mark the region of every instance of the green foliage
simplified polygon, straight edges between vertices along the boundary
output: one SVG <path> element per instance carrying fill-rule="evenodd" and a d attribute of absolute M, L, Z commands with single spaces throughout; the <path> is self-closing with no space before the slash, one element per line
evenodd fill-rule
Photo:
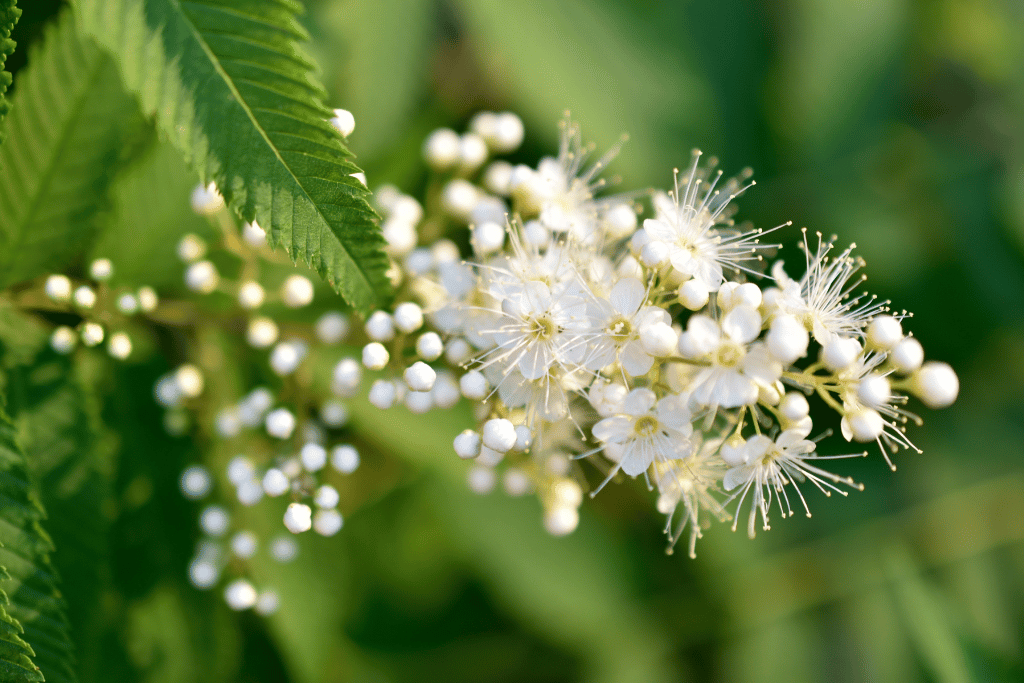
<path fill-rule="evenodd" d="M 53 549 L 51 540 L 41 526 L 45 514 L 29 475 L 24 455 L 18 443 L 16 428 L 4 412 L 0 412 L 0 541 L 0 566 L 4 567 L 8 575 L 0 584 L 10 601 L 6 615 L 0 616 L 6 646 L 0 652 L 7 665 L 0 670 L 6 677 L 3 681 L 56 681 L 72 682 L 77 680 L 73 669 L 72 650 L 63 600 L 56 587 L 57 579 L 49 557 Z M 19 623 L 24 630 L 24 638 L 32 647 L 31 651 L 12 636 Z M 27 658 L 29 653 L 38 669 L 34 668 Z"/>
<path fill-rule="evenodd" d="M 11 101 L 15 106 L 3 125 L 10 138 L 0 150 L 0 275 L 0 287 L 13 284 L 63 266 L 76 256 L 95 229 L 96 216 L 106 207 L 106 189 L 146 129 L 131 95 L 124 91 L 112 61 L 93 44 L 77 37 L 71 13 L 65 13 L 57 23 L 49 26 L 41 45 L 35 45 L 31 53 L 31 64 L 19 77 L 19 86 Z"/>
<path fill-rule="evenodd" d="M 312 77 L 313 65 L 297 44 L 307 36 L 295 18 L 301 6 L 289 0 L 206 0 L 199 2 L 168 0 L 77 0 L 83 29 L 116 55 L 126 84 L 139 95 L 144 111 L 155 116 L 162 132 L 187 156 L 202 178 L 215 181 L 231 206 L 247 220 L 255 220 L 267 230 L 271 246 L 283 246 L 292 258 L 310 264 L 353 306 L 364 311 L 385 299 L 388 288 L 383 242 L 367 199 L 369 192 L 350 174 L 358 172 L 339 134 L 328 124 L 331 113 L 322 103 L 324 92 Z"/>
<path fill-rule="evenodd" d="M 15 0 L 0 0 L 0 122 L 1 124 L 9 109 L 9 105 L 4 96 L 12 81 L 11 74 L 4 70 L 5 59 L 14 51 L 16 44 L 10 38 L 11 33 L 22 11 L 17 8 Z M 0 127 L 0 142 L 3 141 L 4 133 Z"/>

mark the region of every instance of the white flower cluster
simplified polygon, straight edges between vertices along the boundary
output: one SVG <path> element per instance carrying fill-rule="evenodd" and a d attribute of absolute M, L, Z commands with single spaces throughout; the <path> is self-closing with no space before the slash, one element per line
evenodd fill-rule
<path fill-rule="evenodd" d="M 734 199 L 752 185 L 745 174 L 728 181 L 696 152 L 669 192 L 599 197 L 601 174 L 617 149 L 590 164 L 577 127 L 564 121 L 558 157 L 542 159 L 535 169 L 498 160 L 484 167 L 486 156 L 515 148 L 486 136 L 501 115 L 484 113 L 464 137 L 443 129 L 430 136 L 423 150 L 440 189 L 424 204 L 440 207 L 437 215 L 425 215 L 420 203 L 388 186 L 376 191 L 401 302 L 390 313 L 379 311 L 367 320 L 363 364 L 372 370 L 391 368 L 393 378 L 375 382 L 369 400 L 383 410 L 401 400 L 414 412 L 454 404 L 452 386 L 477 405 L 478 427 L 455 438 L 455 453 L 476 463 L 468 475 L 470 488 L 484 494 L 500 479 L 511 496 L 535 491 L 543 503 L 547 530 L 560 535 L 574 530 L 587 479 L 574 461 L 586 456 L 606 474 L 591 496 L 620 472 L 656 487 L 671 547 L 688 526 L 690 555 L 710 516 L 736 524 L 749 497 L 748 532 L 753 536 L 758 515 L 767 529 L 773 501 L 782 517 L 792 515 L 791 494 L 808 510 L 800 484 L 809 482 L 827 495 L 858 484 L 820 468 L 808 397 L 815 397 L 838 413 L 846 441 L 877 442 L 884 452 L 912 445 L 905 433 L 907 393 L 936 409 L 954 402 L 958 381 L 949 365 L 924 361 L 920 343 L 902 330 L 906 314 L 890 314 L 887 303 L 855 293 L 861 261 L 819 237 L 816 250 L 804 243 L 805 271 L 793 280 L 778 260 L 765 276 L 764 262 L 780 245 L 762 243 L 762 231 L 733 223 Z M 472 257 L 465 261 L 442 228 L 453 223 L 468 225 Z M 334 379 L 358 370 L 354 363 Z"/>

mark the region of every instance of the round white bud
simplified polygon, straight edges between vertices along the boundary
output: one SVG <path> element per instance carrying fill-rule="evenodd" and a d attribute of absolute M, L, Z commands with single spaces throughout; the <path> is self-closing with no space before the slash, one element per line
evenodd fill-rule
<path fill-rule="evenodd" d="M 296 370 L 303 359 L 304 351 L 299 344 L 288 342 L 281 342 L 275 346 L 270 355 L 269 363 L 273 371 L 280 376 L 285 376 L 290 374 Z"/>
<path fill-rule="evenodd" d="M 380 370 L 387 366 L 390 359 L 389 353 L 385 347 L 378 342 L 371 342 L 363 347 L 362 354 L 362 363 L 367 369 L 374 370 Z"/>
<path fill-rule="evenodd" d="M 204 187 L 201 183 L 194 189 L 191 195 L 191 205 L 194 211 L 201 215 L 212 215 L 221 209 L 225 204 L 224 198 L 219 192 L 215 182 L 211 182 Z"/>
<path fill-rule="evenodd" d="M 283 519 L 285 527 L 294 534 L 302 533 L 307 531 L 311 528 L 312 524 L 311 518 L 312 514 L 311 508 L 307 505 L 301 503 L 293 502 L 288 505 Z"/>
<path fill-rule="evenodd" d="M 546 531 L 550 534 L 557 537 L 565 536 L 571 533 L 577 528 L 579 521 L 579 515 L 578 511 L 575 507 L 561 506 L 557 506 L 546 511 L 544 517 L 544 526 Z"/>
<path fill-rule="evenodd" d="M 265 293 L 263 287 L 258 283 L 254 281 L 250 281 L 242 284 L 239 289 L 237 295 L 239 304 L 243 309 L 252 310 L 259 308 L 263 304 L 265 297 Z"/>
<path fill-rule="evenodd" d="M 461 338 L 457 338 L 448 342 L 445 348 L 445 357 L 448 362 L 454 365 L 458 365 L 469 359 L 472 354 L 472 350 L 467 341 Z"/>
<path fill-rule="evenodd" d="M 391 341 L 395 337 L 394 323 L 393 318 L 387 313 L 383 311 L 375 311 L 367 320 L 364 326 L 365 333 L 371 340 L 379 342 Z"/>
<path fill-rule="evenodd" d="M 674 328 L 661 321 L 642 325 L 640 331 L 640 341 L 644 350 L 651 355 L 657 357 L 666 357 L 672 355 L 675 350 L 679 340 L 679 335 Z"/>
<path fill-rule="evenodd" d="M 184 282 L 188 288 L 199 293 L 208 294 L 212 292 L 217 288 L 220 278 L 219 274 L 214 264 L 207 260 L 196 262 L 189 266 L 185 273 Z"/>
<path fill-rule="evenodd" d="M 489 383 L 485 376 L 477 370 L 472 370 L 465 373 L 459 380 L 459 384 L 462 395 L 471 400 L 483 400 L 488 394 L 490 388 Z"/>
<path fill-rule="evenodd" d="M 196 398 L 202 393 L 205 385 L 204 377 L 199 368 L 191 364 L 183 364 L 174 372 L 174 380 L 181 395 L 186 398 Z"/>
<path fill-rule="evenodd" d="M 443 208 L 454 217 L 464 220 L 468 218 L 479 199 L 479 190 L 466 179 L 457 178 L 448 183 L 443 190 L 441 200 Z"/>
<path fill-rule="evenodd" d="M 792 391 L 786 393 L 782 398 L 779 405 L 779 409 L 781 413 L 786 419 L 794 422 L 802 419 L 809 414 L 809 404 L 804 394 L 796 391 Z"/>
<path fill-rule="evenodd" d="M 278 408 L 268 413 L 265 419 L 265 427 L 267 432 L 272 436 L 279 439 L 288 439 L 292 434 L 296 425 L 295 415 L 285 408 Z"/>
<path fill-rule="evenodd" d="M 189 578 L 193 585 L 198 589 L 203 590 L 211 588 L 216 584 L 219 579 L 220 573 L 215 563 L 209 559 L 203 558 L 197 558 L 189 564 Z"/>
<path fill-rule="evenodd" d="M 943 362 L 929 361 L 922 366 L 912 377 L 912 386 L 914 393 L 927 406 L 934 409 L 947 407 L 955 401 L 959 392 L 959 380 L 952 367 Z"/>
<path fill-rule="evenodd" d="M 531 488 L 531 482 L 527 474 L 522 469 L 511 467 L 505 470 L 503 477 L 503 487 L 507 494 L 514 497 L 525 495 Z"/>
<path fill-rule="evenodd" d="M 144 312 L 151 312 L 157 308 L 159 301 L 157 294 L 153 288 L 148 286 L 144 286 L 138 290 L 138 297 L 139 305 Z"/>
<path fill-rule="evenodd" d="M 354 130 L 355 126 L 355 120 L 353 114 L 347 110 L 343 109 L 333 109 L 334 116 L 328 122 L 345 137 L 350 136 Z"/>
<path fill-rule="evenodd" d="M 525 452 L 532 446 L 533 440 L 533 433 L 531 429 L 525 425 L 519 425 L 515 427 L 516 435 L 516 440 L 513 449 L 520 452 Z"/>
<path fill-rule="evenodd" d="M 194 500 L 200 499 L 206 496 L 212 488 L 212 479 L 207 470 L 203 467 L 198 465 L 188 467 L 184 470 L 180 478 L 179 485 L 184 496 L 189 499 Z"/>
<path fill-rule="evenodd" d="M 748 282 L 738 285 L 732 292 L 732 307 L 740 305 L 746 305 L 756 309 L 760 307 L 763 299 L 762 293 L 759 287 L 753 283 Z"/>
<path fill-rule="evenodd" d="M 461 459 L 470 459 L 475 458 L 480 454 L 482 442 L 480 435 L 475 431 L 467 429 L 456 436 L 453 442 L 454 451 Z"/>
<path fill-rule="evenodd" d="M 92 322 L 86 322 L 82 327 L 80 333 L 83 344 L 87 346 L 92 347 L 102 343 L 104 336 L 104 329 L 100 324 Z"/>
<path fill-rule="evenodd" d="M 291 487 L 291 483 L 288 477 L 279 468 L 270 468 L 264 475 L 262 481 L 262 488 L 267 495 L 273 497 L 281 496 L 289 491 Z"/>
<path fill-rule="evenodd" d="M 896 344 L 890 353 L 889 360 L 899 373 L 906 374 L 912 373 L 921 367 L 924 360 L 924 353 L 923 348 L 918 340 L 913 337 L 905 337 Z"/>
<path fill-rule="evenodd" d="M 609 208 L 604 215 L 604 221 L 607 232 L 607 236 L 611 239 L 622 239 L 631 235 L 636 230 L 638 223 L 637 213 L 632 206 L 624 203 L 619 203 Z"/>
<path fill-rule="evenodd" d="M 524 128 L 522 120 L 516 114 L 509 112 L 503 112 L 495 116 L 492 136 L 488 139 L 488 143 L 496 153 L 508 153 L 514 151 L 521 145 L 524 135 Z"/>
<path fill-rule="evenodd" d="M 244 530 L 235 534 L 232 538 L 230 542 L 231 549 L 233 554 L 242 559 L 250 559 L 255 553 L 258 546 L 258 539 L 252 531 Z"/>
<path fill-rule="evenodd" d="M 427 361 L 433 361 L 440 357 L 444 350 L 443 343 L 439 335 L 433 332 L 426 332 L 418 337 L 416 343 L 416 351 L 420 358 Z"/>
<path fill-rule="evenodd" d="M 200 519 L 200 526 L 205 533 L 211 536 L 216 537 L 222 536 L 228 529 L 230 521 L 227 511 L 223 507 L 217 506 L 208 506 L 201 512 Z"/>
<path fill-rule="evenodd" d="M 432 132 L 425 141 L 423 149 L 423 157 L 427 164 L 436 171 L 443 171 L 452 167 L 460 161 L 460 137 L 453 130 L 446 128 L 441 128 Z"/>
<path fill-rule="evenodd" d="M 403 397 L 403 402 L 406 408 L 413 414 L 422 414 L 428 412 L 434 405 L 432 392 L 426 391 L 415 391 L 411 390 L 406 392 Z"/>
<path fill-rule="evenodd" d="M 516 434 L 514 425 L 508 420 L 503 418 L 496 418 L 488 420 L 484 425 L 482 435 L 484 445 L 500 453 L 505 453 L 514 447 L 516 440 Z"/>
<path fill-rule="evenodd" d="M 262 616 L 268 616 L 275 613 L 279 609 L 280 600 L 278 594 L 272 590 L 264 590 L 258 597 L 255 607 L 255 611 Z"/>
<path fill-rule="evenodd" d="M 314 501 L 315 505 L 321 508 L 333 508 L 337 506 L 340 501 L 340 496 L 336 488 L 326 484 L 319 487 L 316 491 L 314 497 Z"/>
<path fill-rule="evenodd" d="M 324 314 L 319 318 L 316 324 L 316 333 L 321 342 L 325 344 L 335 344 L 341 341 L 347 336 L 349 329 L 349 325 L 347 317 L 338 312 L 332 311 Z"/>
<path fill-rule="evenodd" d="M 62 325 L 56 328 L 53 332 L 50 338 L 50 344 L 52 349 L 59 354 L 65 355 L 71 353 L 77 344 L 78 338 L 74 331 L 71 327 Z"/>
<path fill-rule="evenodd" d="M 499 160 L 490 164 L 485 170 L 483 180 L 484 187 L 489 191 L 497 195 L 503 196 L 507 196 L 510 190 L 510 184 L 512 179 L 513 169 L 512 165 L 503 160 Z"/>
<path fill-rule="evenodd" d="M 95 281 L 102 282 L 110 279 L 113 274 L 113 265 L 110 259 L 106 258 L 95 259 L 89 266 L 90 277 Z"/>
<path fill-rule="evenodd" d="M 279 333 L 278 326 L 271 318 L 261 316 L 250 319 L 247 329 L 246 338 L 248 343 L 253 347 L 259 349 L 267 348 L 272 345 L 277 341 Z"/>
<path fill-rule="evenodd" d="M 393 316 L 395 326 L 402 332 L 409 334 L 414 332 L 422 327 L 424 320 L 423 312 L 420 306 L 411 302 L 405 302 L 396 307 Z"/>
<path fill-rule="evenodd" d="M 137 312 L 139 305 L 139 301 L 136 296 L 130 293 L 125 293 L 119 297 L 116 304 L 119 311 L 125 315 L 132 315 Z"/>
<path fill-rule="evenodd" d="M 731 467 L 736 467 L 744 465 L 748 462 L 748 455 L 746 449 L 746 442 L 741 438 L 735 437 L 727 440 L 721 445 L 719 452 L 720 456 L 725 463 Z"/>
<path fill-rule="evenodd" d="M 343 474 L 349 474 L 355 471 L 358 467 L 360 463 L 360 458 L 357 450 L 350 445 L 340 445 L 333 448 L 331 452 L 331 465 L 337 471 Z"/>
<path fill-rule="evenodd" d="M 393 382 L 382 379 L 378 379 L 371 385 L 368 396 L 369 403 L 382 410 L 390 409 L 394 404 L 397 398 L 397 390 Z"/>
<path fill-rule="evenodd" d="M 891 388 L 889 380 L 885 377 L 875 374 L 871 374 L 861 379 L 857 385 L 857 395 L 859 400 L 865 405 L 874 408 L 879 408 L 887 404 L 891 398 Z"/>
<path fill-rule="evenodd" d="M 767 349 L 774 358 L 784 364 L 789 364 L 806 355 L 809 343 L 809 335 L 806 329 L 793 315 L 777 315 L 772 321 L 766 340 Z"/>
<path fill-rule="evenodd" d="M 431 393 L 434 406 L 443 409 L 448 409 L 457 404 L 461 397 L 460 389 L 453 376 L 448 371 L 442 371 L 438 375 Z"/>
<path fill-rule="evenodd" d="M 879 315 L 872 319 L 867 328 L 867 343 L 871 348 L 886 351 L 891 349 L 904 337 L 900 321 L 889 315 Z"/>
<path fill-rule="evenodd" d="M 335 509 L 321 509 L 316 512 L 312 524 L 315 532 L 323 536 L 328 537 L 335 535 L 340 531 L 343 525 L 343 519 L 341 514 Z"/>
<path fill-rule="evenodd" d="M 437 378 L 435 370 L 425 363 L 421 361 L 417 361 L 405 370 L 403 376 L 407 386 L 412 390 L 426 392 L 432 389 Z"/>
<path fill-rule="evenodd" d="M 348 422 L 349 416 L 349 412 L 345 404 L 333 399 L 328 399 L 320 406 L 320 417 L 323 423 L 329 427 L 334 428 L 339 428 L 343 426 Z"/>
<path fill-rule="evenodd" d="M 499 251 L 503 247 L 506 234 L 505 228 L 496 222 L 488 221 L 474 226 L 472 233 L 472 243 L 475 251 L 481 255 L 487 255 Z"/>
<path fill-rule="evenodd" d="M 667 262 L 669 257 L 669 246 L 660 240 L 650 240 L 645 243 L 640 250 L 639 257 L 640 262 L 649 268 L 656 268 Z"/>
<path fill-rule="evenodd" d="M 111 336 L 107 344 L 108 353 L 114 358 L 118 360 L 126 360 L 131 354 L 133 347 L 130 337 L 125 332 L 118 332 Z"/>
<path fill-rule="evenodd" d="M 72 284 L 70 280 L 66 275 L 50 275 L 45 282 L 45 291 L 48 297 L 54 301 L 59 302 L 66 302 L 70 300 L 72 291 Z"/>
<path fill-rule="evenodd" d="M 76 289 L 73 296 L 75 304 L 79 307 L 85 309 L 91 309 L 96 303 L 97 298 L 95 292 L 90 287 L 83 285 Z"/>
<path fill-rule="evenodd" d="M 362 377 L 362 368 L 354 359 L 348 358 L 344 358 L 334 367 L 333 374 L 332 388 L 335 393 L 343 397 L 350 395 L 357 389 Z"/>
<path fill-rule="evenodd" d="M 207 245 L 201 238 L 196 235 L 190 233 L 183 236 L 178 243 L 176 251 L 179 259 L 186 263 L 191 263 L 204 257 L 207 251 Z"/>
<path fill-rule="evenodd" d="M 237 487 L 236 496 L 240 503 L 245 506 L 250 507 L 255 505 L 261 501 L 264 495 L 264 491 L 260 482 L 253 480 L 243 482 Z"/>
<path fill-rule="evenodd" d="M 493 468 L 485 466 L 479 465 L 471 468 L 467 474 L 467 483 L 469 488 L 472 492 L 480 495 L 484 495 L 492 491 L 496 483 L 496 474 Z"/>
<path fill-rule="evenodd" d="M 243 224 L 242 233 L 243 238 L 248 245 L 254 249 L 258 249 L 266 244 L 267 236 L 266 231 L 255 221 L 251 222 L 246 222 Z"/>
<path fill-rule="evenodd" d="M 486 161 L 488 154 L 488 149 L 485 141 L 481 136 L 474 133 L 466 133 L 461 136 L 460 141 L 460 155 L 461 167 L 464 172 L 471 172 L 477 169 Z"/>
<path fill-rule="evenodd" d="M 314 443 L 308 443 L 303 445 L 300 451 L 300 460 L 304 469 L 309 472 L 315 472 L 324 468 L 327 464 L 328 456 L 326 449 L 321 445 Z"/>
<path fill-rule="evenodd" d="M 237 579 L 229 584 L 225 589 L 224 595 L 225 601 L 231 610 L 240 611 L 246 610 L 256 605 L 257 593 L 251 583 L 244 579 Z"/>
<path fill-rule="evenodd" d="M 573 507 L 577 507 L 582 503 L 583 495 L 582 491 L 578 483 L 571 479 L 566 478 L 556 482 L 552 489 L 557 506 Z"/>
<path fill-rule="evenodd" d="M 285 305 L 291 308 L 300 308 L 312 303 L 314 296 L 314 288 L 312 282 L 306 277 L 299 275 L 291 275 L 284 282 L 281 289 L 281 295 Z"/>
<path fill-rule="evenodd" d="M 692 311 L 696 311 L 701 309 L 708 303 L 709 297 L 709 290 L 702 280 L 690 279 L 685 282 L 679 287 L 678 292 L 679 299 L 683 306 Z"/>
<path fill-rule="evenodd" d="M 845 424 L 848 425 L 850 434 L 857 442 L 868 442 L 876 440 L 883 432 L 885 424 L 880 414 L 872 408 L 863 407 L 844 417 Z"/>
<path fill-rule="evenodd" d="M 298 555 L 298 547 L 296 542 L 291 537 L 285 536 L 279 536 L 272 542 L 271 549 L 271 553 L 275 560 L 282 563 L 286 563 L 291 561 Z"/>
<path fill-rule="evenodd" d="M 831 371 L 836 372 L 846 369 L 854 363 L 863 351 L 861 345 L 856 339 L 835 336 L 828 340 L 823 344 L 820 356 L 823 363 Z"/>
<path fill-rule="evenodd" d="M 546 248 L 551 243 L 551 234 L 550 230 L 537 220 L 532 220 L 525 223 L 524 228 L 524 236 L 527 243 L 540 249 Z"/>
<path fill-rule="evenodd" d="M 255 468 L 252 462 L 246 456 L 240 455 L 231 459 L 226 469 L 226 474 L 229 481 L 236 486 L 240 486 L 241 484 L 254 478 L 255 474 Z"/>

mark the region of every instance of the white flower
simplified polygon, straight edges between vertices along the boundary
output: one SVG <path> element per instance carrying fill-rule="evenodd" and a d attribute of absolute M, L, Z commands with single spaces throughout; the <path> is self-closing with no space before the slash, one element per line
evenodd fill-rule
<path fill-rule="evenodd" d="M 866 279 L 863 275 L 850 284 L 851 279 L 864 264 L 863 259 L 851 257 L 853 244 L 836 257 L 827 256 L 834 245 L 830 242 L 822 242 L 822 234 L 817 232 L 819 243 L 813 256 L 807 243 L 806 229 L 804 229 L 803 249 L 806 257 L 806 271 L 799 281 L 792 280 L 785 272 L 781 260 L 773 265 L 772 274 L 781 291 L 775 304 L 779 311 L 796 316 L 819 343 L 825 343 L 834 336 L 863 337 L 865 326 L 877 315 L 887 310 L 888 301 L 881 302 L 866 294 L 851 296 L 852 290 Z"/>
<path fill-rule="evenodd" d="M 735 408 L 757 402 L 759 386 L 772 387 L 781 375 L 782 365 L 770 355 L 762 343 L 750 345 L 761 331 L 761 318 L 757 310 L 741 304 L 726 314 L 721 323 L 703 315 L 694 315 L 689 319 L 686 332 L 680 337 L 679 350 L 684 357 L 706 362 L 707 366 L 696 370 L 691 381 L 692 400 L 698 405 L 716 408 Z"/>
<path fill-rule="evenodd" d="M 722 452 L 723 458 L 732 467 L 726 473 L 722 483 L 726 491 L 740 488 L 727 502 L 739 497 L 732 529 L 736 531 L 741 508 L 748 493 L 753 489 L 751 508 L 748 520 L 748 536 L 752 538 L 756 535 L 755 524 L 758 512 L 762 517 L 764 531 L 769 529 L 768 513 L 774 496 L 783 517 L 794 515 L 785 487 L 790 484 L 799 497 L 807 515 L 811 516 L 804 497 L 797 484 L 809 480 L 828 497 L 833 490 L 845 496 L 847 492 L 834 485 L 840 483 L 862 490 L 863 486 L 819 468 L 807 461 L 828 458 L 814 454 L 815 444 L 797 430 L 783 431 L 775 441 L 761 434 L 751 437 L 742 448 Z"/>
<path fill-rule="evenodd" d="M 645 285 L 635 278 L 626 277 L 619 280 L 612 289 L 607 299 L 595 297 L 590 303 L 589 317 L 593 322 L 593 333 L 585 365 L 597 371 L 618 360 L 626 374 L 635 377 L 647 374 L 654 362 L 654 357 L 644 349 L 640 339 L 642 326 L 657 323 L 671 323 L 671 318 L 667 312 L 658 307 L 644 305 L 647 295 Z"/>
<path fill-rule="evenodd" d="M 690 448 L 689 438 L 692 433 L 691 416 L 683 397 L 676 395 L 667 396 L 659 400 L 654 392 L 646 388 L 633 389 L 623 400 L 618 414 L 595 423 L 592 431 L 595 437 L 604 443 L 606 449 L 621 455 L 609 476 L 595 492 L 599 491 L 619 469 L 633 477 L 643 473 L 656 461 L 663 462 L 679 457 Z"/>
<path fill-rule="evenodd" d="M 716 187 L 722 175 L 719 170 L 710 181 L 708 177 L 711 167 L 701 170 L 698 166 L 700 152 L 696 151 L 689 171 L 683 179 L 684 186 L 681 193 L 678 173 L 675 178 L 675 191 L 669 195 L 655 193 L 656 218 L 644 220 L 644 229 L 652 240 L 664 243 L 668 248 L 668 259 L 674 269 L 685 276 L 702 282 L 710 292 L 717 291 L 725 280 L 723 270 L 754 272 L 746 263 L 762 260 L 757 251 L 775 245 L 762 245 L 758 243 L 762 230 L 742 231 L 731 227 L 729 203 L 752 184 L 741 187 L 736 179 L 730 180 L 720 191 Z"/>
<path fill-rule="evenodd" d="M 716 455 L 721 440 L 711 440 L 700 443 L 695 435 L 696 443 L 692 454 L 684 458 L 669 461 L 660 467 L 656 466 L 659 495 L 657 505 L 658 511 L 667 516 L 665 531 L 669 539 L 669 547 L 667 552 L 671 553 L 686 527 L 690 528 L 688 555 L 694 559 L 696 542 L 702 535 L 702 529 L 710 525 L 707 520 L 701 521 L 699 512 L 704 509 L 721 521 L 726 521 L 731 517 L 710 491 L 717 490 L 725 469 L 723 461 Z M 676 516 L 680 503 L 684 506 L 677 520 Z"/>

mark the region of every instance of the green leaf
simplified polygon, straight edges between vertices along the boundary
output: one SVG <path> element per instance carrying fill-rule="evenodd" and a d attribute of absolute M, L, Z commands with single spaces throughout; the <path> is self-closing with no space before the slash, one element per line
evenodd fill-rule
<path fill-rule="evenodd" d="M 257 220 L 267 231 L 271 246 L 282 245 L 294 261 L 305 260 L 353 306 L 366 312 L 388 292 L 384 242 L 367 199 L 369 192 L 350 174 L 358 172 L 341 137 L 326 120 L 332 115 L 322 102 L 324 91 L 312 76 L 313 64 L 298 45 L 307 35 L 295 18 L 301 6 L 290 0 L 76 0 L 84 30 L 117 55 L 125 83 L 140 96 L 144 111 L 156 116 L 161 131 L 187 156 L 204 180 L 214 180 L 232 207 L 246 220 Z"/>
<path fill-rule="evenodd" d="M 19 76 L 19 86 L 11 101 L 15 108 L 3 124 L 9 138 L 0 150 L 0 288 L 38 275 L 63 266 L 77 254 L 94 229 L 94 219 L 105 206 L 106 189 L 145 128 L 136 103 L 124 89 L 112 61 L 93 44 L 77 38 L 72 15 L 68 12 L 48 28 L 40 44 L 30 54 L 29 65 Z"/>
<path fill-rule="evenodd" d="M 3 69 L 7 56 L 13 53 L 16 45 L 10 38 L 11 33 L 21 14 L 21 10 L 15 6 L 15 0 L 0 0 L 0 123 L 5 118 L 10 106 L 3 96 L 12 81 L 12 75 Z M 0 127 L 0 143 L 4 138 L 3 129 Z"/>
<path fill-rule="evenodd" d="M 6 569 L 8 577 L 0 583 L 0 587 L 10 600 L 6 613 L 24 628 L 23 639 L 33 647 L 28 651 L 12 638 L 16 624 L 13 620 L 0 618 L 3 622 L 0 639 L 8 645 L 0 649 L 0 658 L 8 663 L 0 668 L 0 681 L 42 681 L 71 683 L 77 680 L 73 667 L 72 647 L 63 600 L 56 587 L 57 579 L 49 558 L 53 548 L 51 540 L 41 526 L 45 513 L 29 476 L 24 455 L 16 437 L 17 430 L 5 412 L 0 410 L 0 545 L 0 565 Z M 24 655 L 30 655 L 38 668 L 34 670 Z"/>

